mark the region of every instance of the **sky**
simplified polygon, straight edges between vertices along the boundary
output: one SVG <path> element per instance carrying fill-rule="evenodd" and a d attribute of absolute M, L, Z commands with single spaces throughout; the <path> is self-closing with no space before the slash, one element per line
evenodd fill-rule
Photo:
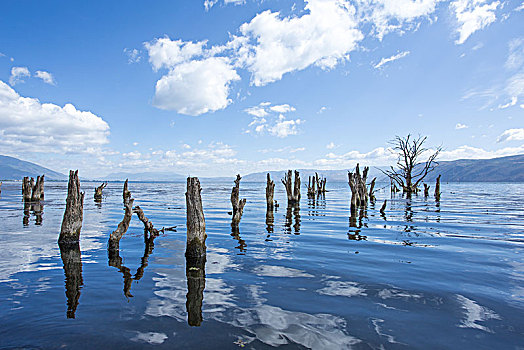
<path fill-rule="evenodd" d="M 0 154 L 17 157 L 64 173 L 77 168 L 83 177 L 101 177 L 114 172 L 167 172 L 196 176 L 230 176 L 260 171 L 305 168 L 332 170 L 353 168 L 358 163 L 374 166 L 394 164 L 396 157 L 389 142 L 396 136 L 426 135 L 428 148 L 444 147 L 439 159 L 487 158 L 524 153 L 524 1 L 458 0 L 256 0 L 96 1 L 82 2 L 9 0 L 0 2 Z"/>

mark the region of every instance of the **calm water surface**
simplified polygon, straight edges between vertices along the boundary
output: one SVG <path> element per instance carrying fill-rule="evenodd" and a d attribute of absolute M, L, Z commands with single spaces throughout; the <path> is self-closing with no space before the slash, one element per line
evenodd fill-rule
<path fill-rule="evenodd" d="M 246 348 L 383 349 L 427 348 L 442 349 L 522 349 L 524 345 L 524 184 L 444 184 L 440 204 L 432 198 L 417 197 L 409 201 L 401 197 L 392 198 L 384 188 L 377 192 L 377 203 L 354 218 L 350 218 L 349 205 L 350 192 L 347 183 L 328 183 L 329 193 L 314 201 L 303 197 L 299 208 L 287 209 L 283 186 L 277 183 L 275 197 L 280 205 L 272 215 L 266 213 L 264 183 L 241 182 L 241 194 L 247 201 L 239 232 L 231 232 L 229 210 L 232 181 L 228 182 L 202 182 L 202 196 L 206 221 L 208 254 L 204 275 L 187 277 L 185 262 L 185 183 L 130 183 L 130 189 L 135 201 L 158 228 L 177 225 L 176 232 L 169 232 L 145 243 L 142 224 L 135 215 L 120 245 L 119 256 L 109 259 L 106 248 L 109 235 L 123 218 L 122 183 L 109 183 L 102 204 L 93 201 L 95 183 L 83 182 L 82 186 L 86 193 L 80 251 L 61 253 L 57 244 L 67 191 L 67 183 L 46 182 L 46 198 L 41 207 L 23 207 L 20 182 L 3 182 L 0 200 L 0 348 L 188 348 Z M 386 197 L 389 202 L 384 217 L 377 211 Z"/>

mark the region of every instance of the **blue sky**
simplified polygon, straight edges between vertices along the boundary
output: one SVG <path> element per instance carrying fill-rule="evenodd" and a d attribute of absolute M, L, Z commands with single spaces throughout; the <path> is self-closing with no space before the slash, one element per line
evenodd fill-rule
<path fill-rule="evenodd" d="M 78 167 L 83 176 L 98 176 L 121 171 L 165 171 L 202 176 L 225 175 L 292 168 L 347 169 L 358 163 L 384 166 L 395 161 L 387 143 L 396 135 L 419 134 L 428 136 L 428 146 L 444 146 L 441 159 L 484 158 L 524 153 L 524 3 L 520 1 L 463 0 L 451 1 L 421 0 L 316 0 L 300 1 L 278 0 L 182 0 L 145 2 L 133 1 L 122 2 L 4 1 L 0 3 L 0 153 L 35 162 L 61 172 Z"/>

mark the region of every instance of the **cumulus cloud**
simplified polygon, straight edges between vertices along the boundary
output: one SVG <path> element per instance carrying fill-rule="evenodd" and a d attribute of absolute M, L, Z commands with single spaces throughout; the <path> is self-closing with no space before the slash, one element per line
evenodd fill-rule
<path fill-rule="evenodd" d="M 0 148 L 9 151 L 17 150 L 39 152 L 65 153 L 70 152 L 87 152 L 91 149 L 108 143 L 109 126 L 103 119 L 90 112 L 77 110 L 72 104 L 67 104 L 63 107 L 49 103 L 41 103 L 38 99 L 21 96 L 4 82 L 0 80 Z"/>
<path fill-rule="evenodd" d="M 256 106 L 251 107 L 244 110 L 247 114 L 252 116 L 253 118 L 245 132 L 255 134 L 267 134 L 281 138 L 284 138 L 291 135 L 295 135 L 299 133 L 298 126 L 304 123 L 304 120 L 298 119 L 287 119 L 285 115 L 287 113 L 294 112 L 296 109 L 288 104 L 276 105 L 272 105 L 268 102 L 264 102 Z"/>
<path fill-rule="evenodd" d="M 306 14 L 299 17 L 282 17 L 280 12 L 265 11 L 257 15 L 249 22 L 245 23 L 240 27 L 240 31 L 244 37 L 249 39 L 248 43 L 243 45 L 249 49 L 243 56 L 244 65 L 252 74 L 251 83 L 256 86 L 262 86 L 281 79 L 284 74 L 295 71 L 304 69 L 314 64 L 324 69 L 329 69 L 348 59 L 348 54 L 356 48 L 358 42 L 363 39 L 363 35 L 357 28 L 358 23 L 355 13 L 355 8 L 346 0 L 305 0 L 305 6 Z"/>
<path fill-rule="evenodd" d="M 46 71 L 42 71 L 38 70 L 40 71 L 36 71 L 35 76 L 40 79 L 41 79 L 46 83 L 52 85 L 56 85 L 56 83 L 52 74 Z"/>
<path fill-rule="evenodd" d="M 24 78 L 30 77 L 31 75 L 27 67 L 12 67 L 11 72 L 11 74 L 9 80 L 9 84 L 12 86 L 16 85 L 17 83 L 21 83 L 25 82 Z"/>
<path fill-rule="evenodd" d="M 155 39 L 151 42 L 143 43 L 149 55 L 149 61 L 152 65 L 155 71 L 157 71 L 162 68 L 172 68 L 181 63 L 187 62 L 193 58 L 203 54 L 206 41 L 196 42 L 186 42 L 179 40 L 172 40 L 167 36 Z"/>
<path fill-rule="evenodd" d="M 458 24 L 457 31 L 460 37 L 454 42 L 457 44 L 462 44 L 475 32 L 486 27 L 496 20 L 496 16 L 495 12 L 500 4 L 499 0 L 488 3 L 488 0 L 458 0 L 451 3 L 451 6 L 455 13 Z"/>
<path fill-rule="evenodd" d="M 386 58 L 382 58 L 379 63 L 374 66 L 375 69 L 378 69 L 388 63 L 402 58 L 405 57 L 410 54 L 410 51 L 404 51 L 390 57 Z"/>
<path fill-rule="evenodd" d="M 497 142 L 512 141 L 519 141 L 524 140 L 524 128 L 516 128 L 514 129 L 510 129 L 506 130 L 497 138 Z"/>
<path fill-rule="evenodd" d="M 223 109 L 233 101 L 229 98 L 230 86 L 231 82 L 241 79 L 236 71 L 229 63 L 228 58 L 212 57 L 199 61 L 190 61 L 177 65 L 159 80 L 157 81 L 155 90 L 154 105 L 160 109 L 171 110 L 176 110 L 178 113 L 195 116 L 212 111 Z"/>

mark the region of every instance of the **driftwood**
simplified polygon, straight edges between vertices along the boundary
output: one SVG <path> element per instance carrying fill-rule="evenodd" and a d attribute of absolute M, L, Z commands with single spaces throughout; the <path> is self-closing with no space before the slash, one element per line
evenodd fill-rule
<path fill-rule="evenodd" d="M 423 184 L 424 186 L 424 196 L 427 198 L 429 196 L 429 192 L 430 186 L 425 183 Z"/>
<path fill-rule="evenodd" d="M 83 285 L 81 254 L 79 243 L 68 245 L 60 245 L 60 251 L 65 277 L 65 283 L 67 302 L 67 313 L 66 311 L 67 318 L 75 318 L 75 313 L 79 303 L 80 291 Z"/>
<path fill-rule="evenodd" d="M 187 221 L 186 225 L 187 229 L 187 239 L 185 257 L 191 263 L 195 263 L 195 261 L 205 260 L 206 252 L 206 247 L 205 243 L 207 236 L 205 230 L 205 220 L 202 206 L 201 193 L 201 188 L 200 183 L 197 177 L 188 177 L 187 180 L 186 205 L 186 213 Z"/>
<path fill-rule="evenodd" d="M 119 223 L 117 229 L 111 233 L 109 238 L 108 245 L 109 250 L 119 250 L 119 242 L 122 237 L 128 230 L 133 213 L 132 205 L 134 200 L 130 199 L 125 205 L 125 212 L 123 220 Z"/>
<path fill-rule="evenodd" d="M 366 185 L 367 174 L 369 169 L 368 167 L 365 167 L 361 177 L 359 166 L 357 163 L 356 169 L 354 173 L 348 171 L 348 181 L 350 188 L 352 192 L 351 203 L 351 211 L 354 212 L 360 207 L 366 206 L 368 201 L 368 193 Z"/>
<path fill-rule="evenodd" d="M 440 194 L 441 196 L 440 187 L 440 180 L 441 176 L 440 173 L 436 179 L 435 191 L 434 193 L 436 200 L 440 200 Z"/>
<path fill-rule="evenodd" d="M 274 191 L 275 185 L 274 181 L 272 181 L 270 177 L 270 173 L 267 173 L 266 195 L 267 210 L 273 210 L 274 206 Z"/>
<path fill-rule="evenodd" d="M 107 186 L 108 183 L 106 182 L 104 183 L 103 183 L 99 186 L 95 188 L 95 190 L 94 197 L 95 201 L 101 201 L 103 193 L 102 194 L 103 189 Z"/>
<path fill-rule="evenodd" d="M 186 309 L 188 317 L 188 326 L 200 326 L 203 320 L 202 315 L 203 294 L 205 287 L 205 260 L 191 261 L 187 260 L 186 263 L 186 269 L 187 287 L 188 291 L 186 295 Z"/>
<path fill-rule="evenodd" d="M 124 183 L 123 192 L 123 202 L 124 204 L 128 202 L 131 197 L 131 193 L 128 189 L 128 179 L 126 179 Z"/>
<path fill-rule="evenodd" d="M 231 196 L 231 201 L 233 209 L 232 215 L 232 226 L 238 226 L 240 222 L 241 218 L 243 214 L 243 210 L 246 202 L 245 198 L 240 201 L 239 194 L 239 185 L 241 177 L 238 173 L 235 181 L 235 185 L 232 189 Z"/>
<path fill-rule="evenodd" d="M 142 209 L 138 206 L 137 206 L 133 208 L 133 212 L 137 214 L 138 218 L 141 220 L 144 225 L 144 230 L 152 236 L 158 236 L 161 232 L 163 233 L 166 231 L 175 231 L 176 226 L 168 227 L 163 227 L 159 230 L 154 228 L 154 226 L 152 222 L 146 217 Z M 132 198 L 131 201 L 133 200 Z"/>
<path fill-rule="evenodd" d="M 284 179 L 281 180 L 284 185 L 286 189 L 288 204 L 296 204 L 300 202 L 301 195 L 300 192 L 300 186 L 301 182 L 300 179 L 299 172 L 295 170 L 294 173 L 295 176 L 294 181 L 294 185 L 292 179 L 292 171 L 288 170 L 287 174 L 286 174 Z"/>
<path fill-rule="evenodd" d="M 80 182 L 78 176 L 78 170 L 74 171 L 71 170 L 69 176 L 68 189 L 68 193 L 66 201 L 66 207 L 63 218 L 58 244 L 72 244 L 78 242 L 82 225 L 83 215 L 83 207 L 84 193 L 80 191 Z"/>

